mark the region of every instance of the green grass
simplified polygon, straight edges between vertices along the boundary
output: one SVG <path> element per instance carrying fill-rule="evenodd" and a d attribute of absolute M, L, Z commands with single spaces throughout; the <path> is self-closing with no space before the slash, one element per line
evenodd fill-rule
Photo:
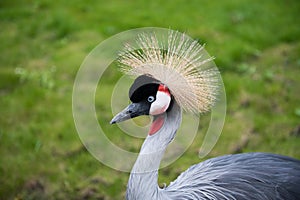
<path fill-rule="evenodd" d="M 300 29 L 299 16 L 300 4 L 297 0 L 281 1 L 252 1 L 248 0 L 234 1 L 199 1 L 193 0 L 188 2 L 181 0 L 169 1 L 96 1 L 52 1 L 48 0 L 36 1 L 16 1 L 1 0 L 0 5 L 0 52 L 0 184 L 0 199 L 123 199 L 129 174 L 119 172 L 102 165 L 83 148 L 75 128 L 72 115 L 72 87 L 77 70 L 85 57 L 98 43 L 119 32 L 133 28 L 150 26 L 171 28 L 185 32 L 206 45 L 208 52 L 215 57 L 225 83 L 228 107 L 224 130 L 216 146 L 207 158 L 235 152 L 265 151 L 277 153 L 299 158 L 300 133 L 295 131 L 300 124 L 300 78 Z M 162 169 L 159 181 L 168 183 L 189 166 L 200 161 L 197 156 L 204 130 L 200 130 L 194 142 L 184 155 L 169 167 Z M 111 116 L 109 105 L 99 99 L 95 106 L 101 112 L 100 123 L 110 130 L 120 134 L 119 139 L 117 134 L 111 137 L 122 145 L 136 150 L 141 141 L 132 143 L 127 139 L 123 139 L 116 127 L 109 127 L 108 123 Z M 108 72 L 104 90 L 109 93 L 113 83 L 120 77 L 120 73 L 115 70 Z M 236 147 L 245 136 L 248 142 L 237 151 Z"/>

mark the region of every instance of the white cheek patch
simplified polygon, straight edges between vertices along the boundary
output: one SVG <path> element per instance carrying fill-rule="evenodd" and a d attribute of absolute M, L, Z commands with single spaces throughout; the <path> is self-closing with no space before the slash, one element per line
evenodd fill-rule
<path fill-rule="evenodd" d="M 149 114 L 154 115 L 158 115 L 164 113 L 168 108 L 170 104 L 171 100 L 170 94 L 165 92 L 158 91 L 156 95 L 156 99 L 151 105 L 150 109 Z"/>

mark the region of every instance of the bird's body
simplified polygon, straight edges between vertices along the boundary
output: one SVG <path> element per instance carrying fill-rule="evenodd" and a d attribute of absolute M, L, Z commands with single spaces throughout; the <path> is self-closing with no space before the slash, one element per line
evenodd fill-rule
<path fill-rule="evenodd" d="M 229 199 L 246 200 L 255 199 L 264 200 L 268 199 L 285 200 L 295 200 L 300 199 L 300 192 L 299 188 L 300 184 L 300 161 L 292 158 L 275 154 L 263 153 L 245 153 L 241 154 L 229 155 L 213 158 L 192 166 L 188 170 L 184 172 L 173 182 L 165 189 L 169 195 L 171 199 L 195 199 Z"/>
<path fill-rule="evenodd" d="M 169 112 L 165 116 L 165 121 L 164 125 L 155 135 L 147 137 L 143 145 L 139 156 L 132 170 L 128 184 L 126 198 L 129 200 L 136 200 L 140 199 L 147 200 L 196 200 L 205 199 L 218 200 L 222 199 L 235 200 L 252 200 L 256 199 L 263 200 L 269 199 L 284 200 L 295 200 L 300 199 L 300 161 L 292 158 L 280 155 L 267 153 L 248 153 L 229 155 L 213 158 L 192 166 L 180 175 L 175 181 L 171 182 L 169 186 L 160 189 L 157 183 L 158 179 L 158 171 L 159 165 L 165 150 L 169 143 L 175 135 L 177 127 L 179 127 L 181 119 L 181 111 L 176 103 Z"/>
<path fill-rule="evenodd" d="M 128 183 L 126 195 L 126 200 L 188 200 L 206 199 L 251 200 L 255 199 L 262 200 L 295 200 L 300 199 L 300 161 L 295 159 L 275 154 L 261 153 L 249 153 L 223 156 L 207 160 L 192 166 L 184 172 L 173 182 L 168 187 L 158 188 L 158 172 L 161 160 L 167 147 L 174 137 L 181 123 L 182 108 L 191 111 L 206 112 L 214 103 L 217 89 L 214 84 L 218 82 L 218 74 L 215 70 L 208 67 L 200 68 L 209 59 L 202 61 L 202 47 L 195 42 L 185 38 L 170 34 L 168 38 L 168 44 L 167 49 L 160 50 L 160 42 L 153 36 L 141 38 L 142 42 L 139 46 L 143 51 L 139 49 L 135 51 L 129 48 L 127 54 L 123 55 L 123 64 L 132 65 L 128 72 L 139 75 L 129 90 L 129 96 L 132 103 L 112 119 L 111 123 L 119 122 L 142 115 L 153 115 L 153 120 L 150 130 L 141 148 L 140 153 L 132 169 Z"/>

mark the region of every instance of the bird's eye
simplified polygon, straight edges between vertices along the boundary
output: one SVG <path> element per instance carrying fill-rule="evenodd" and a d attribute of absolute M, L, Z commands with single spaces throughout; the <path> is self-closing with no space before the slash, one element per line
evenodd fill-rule
<path fill-rule="evenodd" d="M 152 103 L 155 99 L 153 96 L 149 96 L 147 100 L 148 100 L 148 102 Z"/>

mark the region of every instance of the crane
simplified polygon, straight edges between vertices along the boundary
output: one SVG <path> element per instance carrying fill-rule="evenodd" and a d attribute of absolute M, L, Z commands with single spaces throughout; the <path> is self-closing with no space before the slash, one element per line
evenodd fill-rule
<path fill-rule="evenodd" d="M 130 45 L 126 46 L 119 60 L 122 71 L 128 74 L 137 76 L 129 91 L 129 97 L 132 103 L 114 117 L 109 123 L 113 124 L 142 115 L 151 115 L 153 119 L 148 134 L 141 147 L 139 155 L 131 171 L 127 187 L 126 200 L 169 200 L 174 199 L 178 200 L 215 199 L 252 199 L 274 199 L 295 200 L 300 199 L 300 160 L 281 155 L 269 153 L 244 153 L 232 155 L 227 155 L 210 159 L 191 166 L 169 185 L 162 188 L 158 187 L 158 171 L 161 160 L 167 147 L 173 139 L 181 123 L 182 115 L 182 110 L 197 113 L 207 112 L 217 100 L 219 72 L 209 64 L 213 58 L 202 59 L 201 52 L 204 47 L 197 42 L 177 32 L 170 32 L 167 37 L 167 45 L 159 41 L 155 34 L 142 34 L 137 40 L 139 50 L 134 50 Z"/>

